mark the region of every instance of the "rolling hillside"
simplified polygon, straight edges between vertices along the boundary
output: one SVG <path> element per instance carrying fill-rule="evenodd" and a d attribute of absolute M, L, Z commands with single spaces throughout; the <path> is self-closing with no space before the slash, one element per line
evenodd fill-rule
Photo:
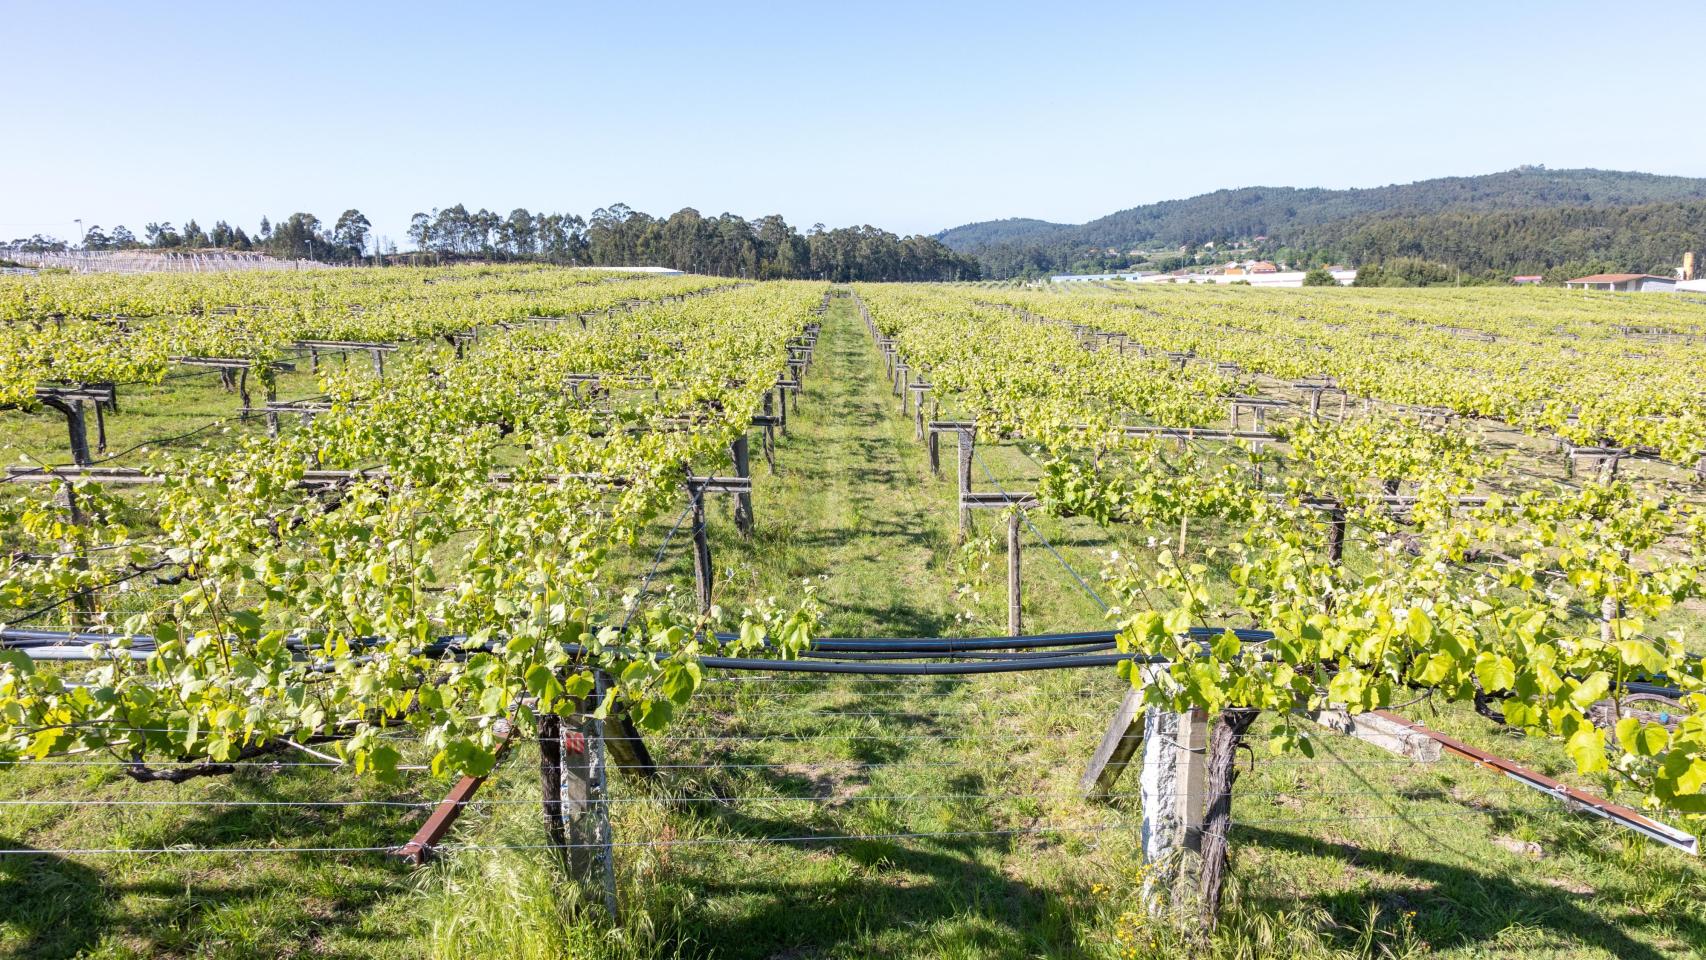
<path fill-rule="evenodd" d="M 1365 189 L 1334 190 L 1320 188 L 1246 187 L 1129 208 L 1078 226 L 1033 219 L 1013 219 L 962 225 L 936 235 L 950 249 L 979 255 L 987 271 L 997 275 L 1033 269 L 1063 268 L 1097 250 L 1154 247 L 1267 237 L 1277 246 L 1301 247 L 1351 259 L 1368 251 L 1319 246 L 1322 242 L 1354 236 L 1363 223 L 1377 221 L 1388 231 L 1393 221 L 1414 217 L 1593 207 L 1613 217 L 1619 208 L 1706 200 L 1706 179 L 1590 169 L 1553 170 L 1527 166 L 1488 175 L 1444 178 Z M 1591 261 L 1614 254 L 1583 244 L 1580 249 L 1554 250 L 1547 259 L 1554 261 Z M 1470 259 L 1483 264 L 1498 258 L 1478 253 Z"/>
<path fill-rule="evenodd" d="M 1019 218 L 962 225 L 936 235 L 954 250 L 969 251 L 991 243 L 1053 241 L 1115 246 L 1151 242 L 1178 244 L 1278 234 L 1284 230 L 1384 212 L 1431 213 L 1457 209 L 1509 209 L 1562 206 L 1627 205 L 1669 201 L 1706 199 L 1706 179 L 1593 169 L 1551 170 L 1540 167 L 1524 167 L 1489 175 L 1443 178 L 1365 189 L 1333 190 L 1320 188 L 1246 187 L 1129 208 L 1078 226 Z"/>

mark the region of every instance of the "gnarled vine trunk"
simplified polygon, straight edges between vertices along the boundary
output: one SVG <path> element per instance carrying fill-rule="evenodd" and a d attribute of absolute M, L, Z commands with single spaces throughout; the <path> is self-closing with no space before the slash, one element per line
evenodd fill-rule
<path fill-rule="evenodd" d="M 1200 890 L 1202 914 L 1206 925 L 1212 927 L 1217 919 L 1221 903 L 1228 850 L 1228 833 L 1231 821 L 1232 791 L 1236 776 L 1236 750 L 1239 738 L 1251 727 L 1259 714 L 1256 710 L 1236 708 L 1222 711 L 1209 736 L 1207 764 L 1207 782 L 1208 802 L 1203 824 Z"/>

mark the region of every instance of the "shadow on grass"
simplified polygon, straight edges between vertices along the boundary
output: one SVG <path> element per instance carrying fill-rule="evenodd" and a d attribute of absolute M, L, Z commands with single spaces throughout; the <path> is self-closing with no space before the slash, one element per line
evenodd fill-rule
<path fill-rule="evenodd" d="M 908 603 L 904 598 L 897 598 L 886 604 L 835 601 L 825 615 L 826 625 L 820 639 L 833 639 L 831 631 L 837 624 L 856 623 L 873 627 L 842 639 L 927 638 L 951 636 L 958 625 L 952 612 L 936 611 Z M 935 692 L 946 693 L 945 688 Z"/>
<path fill-rule="evenodd" d="M 1665 922 L 1697 949 L 1706 944 L 1706 926 L 1688 915 L 1672 914 L 1661 919 L 1630 912 L 1614 922 L 1583 908 L 1580 896 L 1561 889 L 1537 886 L 1507 877 L 1411 856 L 1270 829 L 1239 826 L 1236 842 L 1252 844 L 1400 876 L 1411 882 L 1407 885 L 1324 893 L 1306 898 L 1327 910 L 1345 929 L 1345 946 L 1354 945 L 1356 927 L 1372 908 L 1391 908 L 1395 903 L 1417 911 L 1416 925 L 1436 950 L 1496 942 L 1509 927 L 1519 924 L 1544 930 L 1560 945 L 1573 941 L 1594 947 L 1623 960 L 1662 960 L 1671 955 L 1631 937 L 1626 928 L 1650 927 Z M 1295 899 L 1250 893 L 1245 902 L 1260 909 L 1281 909 L 1295 905 Z"/>
<path fill-rule="evenodd" d="M 334 929 L 338 940 L 367 942 L 384 933 L 364 928 L 373 907 L 387 895 L 404 892 L 409 866 L 383 853 L 153 854 L 102 855 L 86 861 L 44 850 L 38 855 L 0 856 L 0 925 L 17 932 L 22 941 L 0 942 L 0 956 L 57 958 L 79 956 L 109 941 L 141 956 L 211 952 L 220 956 L 276 957 L 295 944 L 319 956 L 338 956 L 322 938 Z M 178 818 L 163 826 L 127 831 L 117 824 L 88 829 L 65 845 L 137 848 L 264 846 L 289 847 L 385 846 L 406 840 L 413 827 L 395 808 L 202 807 L 209 815 Z M 275 784 L 245 775 L 239 782 L 243 799 L 293 800 Z M 0 835 L 0 848 L 36 849 L 26 841 Z M 353 946 L 341 955 L 370 956 L 373 951 Z"/>
<path fill-rule="evenodd" d="M 81 954 L 96 943 L 107 922 L 107 896 L 97 872 L 65 857 L 49 854 L 0 856 L 0 922 L 21 938 L 6 946 L 19 957 L 64 958 Z M 0 835 L 0 844 L 10 850 L 36 849 L 11 837 Z"/>
<path fill-rule="evenodd" d="M 951 939 L 952 946 L 979 956 L 1075 958 L 1087 956 L 1065 918 L 1072 909 L 1053 892 L 1005 875 L 978 859 L 979 855 L 1009 859 L 1026 855 L 1011 835 L 844 841 L 827 839 L 841 834 L 805 828 L 796 820 L 763 818 L 720 810 L 716 816 L 737 834 L 748 837 L 826 837 L 822 841 L 800 840 L 786 845 L 811 861 L 825 864 L 833 853 L 863 869 L 851 871 L 823 870 L 822 879 L 800 880 L 802 871 L 752 872 L 708 879 L 694 886 L 706 900 L 740 901 L 741 911 L 696 925 L 695 940 L 708 953 L 725 959 L 844 954 L 851 948 L 880 951 L 883 938 L 899 934 L 909 939 L 908 954 L 921 954 L 930 949 L 916 940 L 928 937 Z M 1045 855 L 1040 846 L 1029 854 Z"/>

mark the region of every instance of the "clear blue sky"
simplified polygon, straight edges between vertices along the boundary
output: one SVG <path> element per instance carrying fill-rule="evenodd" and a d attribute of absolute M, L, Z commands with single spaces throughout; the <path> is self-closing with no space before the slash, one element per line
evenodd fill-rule
<path fill-rule="evenodd" d="M 1706 126 L 1700 109 L 1703 13 L 1690 2 L 1603 4 L 1501 2 L 1188 4 L 816 3 L 163 3 L 0 0 L 0 236 L 76 232 L 71 220 L 138 231 L 147 220 L 254 223 L 305 209 L 328 221 L 353 205 L 400 244 L 411 212 L 452 204 L 581 212 L 620 201 L 659 215 L 690 204 L 704 213 L 782 214 L 798 225 L 870 223 L 906 234 L 1012 215 L 1076 222 L 1140 203 L 1240 185 L 1367 186 L 1540 163 L 1706 176 Z"/>

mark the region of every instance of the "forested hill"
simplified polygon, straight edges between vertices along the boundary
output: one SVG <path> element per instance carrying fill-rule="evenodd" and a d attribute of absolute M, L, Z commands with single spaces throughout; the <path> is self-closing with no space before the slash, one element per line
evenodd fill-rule
<path fill-rule="evenodd" d="M 946 230 L 936 236 L 954 250 L 970 250 L 984 244 L 1039 240 L 1063 240 L 1097 246 L 1115 246 L 1151 242 L 1186 244 L 1277 234 L 1289 229 L 1382 212 L 1431 213 L 1454 209 L 1503 209 L 1576 205 L 1629 205 L 1665 201 L 1706 199 L 1706 179 L 1590 169 L 1551 170 L 1540 167 L 1524 167 L 1489 175 L 1442 178 L 1374 188 L 1338 190 L 1320 188 L 1248 187 L 1130 208 L 1077 226 L 1020 218 L 971 224 Z"/>
<path fill-rule="evenodd" d="M 1706 179 L 1590 169 L 1551 170 L 1543 167 L 1523 167 L 1490 175 L 1444 178 L 1365 189 L 1333 190 L 1320 188 L 1248 187 L 1131 208 L 1077 226 L 1022 219 L 985 222 L 956 227 L 936 235 L 949 248 L 978 255 L 993 274 L 1065 268 L 1095 250 L 1199 244 L 1264 236 L 1296 248 L 1302 236 L 1322 237 L 1317 227 L 1391 215 L 1413 216 L 1465 211 L 1479 212 L 1571 207 L 1615 207 L 1706 199 Z"/>
<path fill-rule="evenodd" d="M 974 251 L 981 247 L 995 244 L 1037 242 L 1053 238 L 1057 235 L 1080 229 L 1077 225 L 1056 223 L 1031 218 L 1010 218 L 962 225 L 937 234 L 936 238 L 955 250 Z"/>
<path fill-rule="evenodd" d="M 1407 261 L 1449 266 L 1466 275 L 1492 279 L 1518 274 L 1540 274 L 1553 281 L 1590 273 L 1631 271 L 1668 275 L 1684 251 L 1706 251 L 1706 200 L 1621 206 L 1565 206 L 1516 210 L 1458 210 L 1422 215 L 1388 213 L 1352 218 L 1289 231 L 1285 237 L 1285 250 L 1302 251 L 1362 265 Z"/>

